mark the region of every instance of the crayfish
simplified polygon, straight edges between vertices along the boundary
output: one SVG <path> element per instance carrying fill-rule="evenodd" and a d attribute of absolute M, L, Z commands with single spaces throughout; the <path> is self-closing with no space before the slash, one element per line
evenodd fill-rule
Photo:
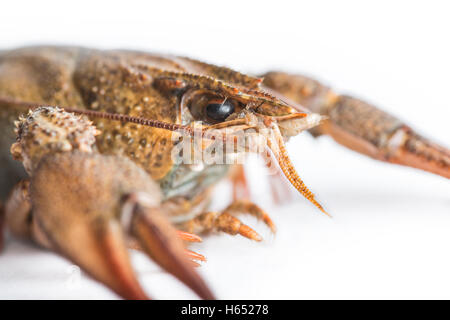
<path fill-rule="evenodd" d="M 0 52 L 0 177 L 0 213 L 8 230 L 16 236 L 30 239 L 44 247 L 57 252 L 79 266 L 92 277 L 126 299 L 144 299 L 148 297 L 137 280 L 128 256 L 128 247 L 141 250 L 168 272 L 172 274 L 203 298 L 212 300 L 215 296 L 195 270 L 196 263 L 206 258 L 186 248 L 186 242 L 201 241 L 200 234 L 214 231 L 243 236 L 255 241 L 263 239 L 258 233 L 239 219 L 240 214 L 249 214 L 262 221 L 275 233 L 275 225 L 264 210 L 249 200 L 242 164 L 247 153 L 255 153 L 264 158 L 268 168 L 276 171 L 275 177 L 285 177 L 305 198 L 326 215 L 326 210 L 302 180 L 289 159 L 286 144 L 289 138 L 305 130 L 315 136 L 329 135 L 340 144 L 378 160 L 414 167 L 450 178 L 450 150 L 424 139 L 400 120 L 357 98 L 338 95 L 326 86 L 308 77 L 273 71 L 257 77 L 187 58 L 122 50 L 106 51 L 73 47 L 30 47 Z M 234 189 L 234 201 L 220 212 L 209 211 L 211 188 L 225 177 L 231 179 Z"/>

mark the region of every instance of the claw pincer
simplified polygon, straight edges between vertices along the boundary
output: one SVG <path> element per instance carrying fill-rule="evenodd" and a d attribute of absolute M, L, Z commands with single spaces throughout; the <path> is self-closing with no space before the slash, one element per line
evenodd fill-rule
<path fill-rule="evenodd" d="M 146 299 L 147 296 L 139 284 L 130 262 L 127 250 L 127 238 L 133 237 L 152 259 L 195 291 L 201 298 L 212 299 L 213 295 L 193 268 L 185 252 L 184 246 L 177 232 L 160 210 L 161 194 L 159 187 L 146 172 L 126 157 L 98 154 L 95 145 L 95 136 L 98 132 L 87 119 L 65 112 L 58 108 L 41 107 L 31 112 L 17 123 L 18 140 L 11 148 L 15 158 L 22 160 L 30 176 L 29 196 L 20 198 L 26 210 L 22 210 L 22 216 L 29 215 L 35 230 L 42 234 L 40 243 L 55 250 L 75 263 L 94 278 L 102 282 L 123 297 L 130 299 Z M 18 197 L 9 200 L 10 215 L 18 216 Z M 10 227 L 13 232 L 19 223 Z"/>
<path fill-rule="evenodd" d="M 317 81 L 306 76 L 289 74 L 281 72 L 270 72 L 265 75 L 265 85 L 275 91 L 302 105 L 310 110 L 327 116 L 329 121 L 325 121 L 320 125 L 310 131 L 315 136 L 325 134 L 330 135 L 334 140 L 348 148 L 379 160 L 420 169 L 450 178 L 450 150 L 427 139 L 418 134 L 401 120 L 369 103 L 353 97 L 334 93 L 331 89 Z"/>

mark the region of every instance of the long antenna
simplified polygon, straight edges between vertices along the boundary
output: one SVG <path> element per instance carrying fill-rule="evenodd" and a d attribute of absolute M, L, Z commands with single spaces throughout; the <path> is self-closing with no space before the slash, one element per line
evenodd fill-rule
<path fill-rule="evenodd" d="M 84 110 L 68 107 L 61 106 L 61 108 L 67 112 L 69 112 L 90 117 L 101 118 L 116 121 L 134 123 L 141 125 L 172 131 L 180 131 L 186 135 L 193 136 L 198 132 L 201 132 L 202 137 L 207 137 L 208 139 L 215 140 L 214 136 L 207 135 L 207 132 L 203 130 L 196 130 L 190 126 L 178 124 L 157 120 L 149 119 L 145 118 L 113 113 L 89 110 Z M 48 106 L 48 104 L 44 104 L 25 101 L 18 100 L 5 97 L 0 97 L 0 103 L 10 104 L 30 109 L 35 109 L 39 107 Z M 230 137 L 224 135 L 222 137 L 224 142 L 228 142 Z M 236 137 L 231 136 L 235 139 L 236 141 Z"/>
<path fill-rule="evenodd" d="M 194 134 L 193 128 L 185 125 L 175 124 L 167 122 L 139 117 L 137 117 L 121 114 L 102 112 L 90 110 L 82 110 L 62 107 L 65 111 L 77 114 L 106 119 L 124 122 L 135 123 L 141 125 L 163 129 L 171 131 L 183 130 L 190 134 Z"/>

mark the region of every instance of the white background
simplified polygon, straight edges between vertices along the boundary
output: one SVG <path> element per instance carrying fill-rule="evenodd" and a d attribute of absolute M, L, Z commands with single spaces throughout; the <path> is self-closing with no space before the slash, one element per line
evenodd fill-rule
<path fill-rule="evenodd" d="M 383 1 L 370 2 L 356 1 L 132 1 L 8 1 L 3 3 L 0 13 L 0 49 L 33 44 L 76 44 L 106 48 L 134 48 L 185 55 L 234 68 L 244 72 L 257 73 L 273 69 L 310 74 L 332 86 L 338 91 L 355 95 L 383 107 L 441 143 L 449 145 L 450 6 L 445 2 Z M 264 171 L 252 165 L 248 172 L 254 200 L 270 212 L 278 227 L 278 234 L 272 238 L 261 223 L 246 219 L 267 238 L 263 243 L 252 243 L 245 239 L 223 235 L 210 236 L 193 248 L 208 257 L 208 261 L 199 269 L 219 299 L 252 298 L 450 298 L 450 190 L 448 180 L 427 173 L 374 161 L 340 147 L 327 137 L 315 140 L 306 133 L 288 143 L 288 149 L 300 174 L 333 216 L 330 220 L 292 190 L 292 201 L 277 208 L 271 202 Z M 0 255 L 0 298 L 117 298 L 112 293 L 83 275 L 79 277 L 75 267 L 58 256 L 10 239 L 5 252 Z M 193 294 L 140 254 L 133 253 L 133 259 L 144 287 L 154 298 L 196 298 Z M 214 206 L 221 209 L 230 198 L 229 186 L 223 185 L 217 189 Z"/>

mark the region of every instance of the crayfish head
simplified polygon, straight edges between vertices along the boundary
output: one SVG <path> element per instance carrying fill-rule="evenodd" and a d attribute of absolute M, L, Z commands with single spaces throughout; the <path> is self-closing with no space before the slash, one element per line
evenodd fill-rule
<path fill-rule="evenodd" d="M 307 130 L 320 124 L 325 118 L 319 114 L 294 112 L 285 115 L 277 116 L 270 116 L 255 112 L 245 114 L 245 119 L 251 119 L 248 123 L 252 123 L 252 128 L 256 130 L 256 139 L 252 139 L 259 142 L 248 143 L 250 147 L 255 147 L 261 154 L 264 149 L 266 159 L 271 159 L 268 150 L 273 154 L 281 170 L 290 183 L 294 187 L 306 198 L 324 213 L 328 214 L 315 198 L 314 194 L 307 187 L 299 176 L 289 157 L 284 143 L 291 137 L 297 135 L 302 131 Z M 246 135 L 251 136 L 248 131 L 252 129 L 248 129 Z"/>
<path fill-rule="evenodd" d="M 208 77 L 197 76 L 192 78 L 181 75 L 179 81 L 185 81 L 184 93 L 180 101 L 180 107 L 179 122 L 183 125 L 194 127 L 190 132 L 193 136 L 200 131 L 199 137 L 203 139 L 201 143 L 193 144 L 199 146 L 203 150 L 210 148 L 214 149 L 213 158 L 223 161 L 238 159 L 237 154 L 254 153 L 266 154 L 270 151 L 274 156 L 281 170 L 293 186 L 305 197 L 321 210 L 325 212 L 322 206 L 315 200 L 313 195 L 300 178 L 290 160 L 284 144 L 289 138 L 320 124 L 324 117 L 318 114 L 310 113 L 286 103 L 282 98 L 274 96 L 255 85 L 258 81 L 253 81 L 254 87 L 250 87 Z M 190 83 L 191 79 L 195 79 L 196 83 Z M 217 156 L 222 151 L 224 156 Z"/>

